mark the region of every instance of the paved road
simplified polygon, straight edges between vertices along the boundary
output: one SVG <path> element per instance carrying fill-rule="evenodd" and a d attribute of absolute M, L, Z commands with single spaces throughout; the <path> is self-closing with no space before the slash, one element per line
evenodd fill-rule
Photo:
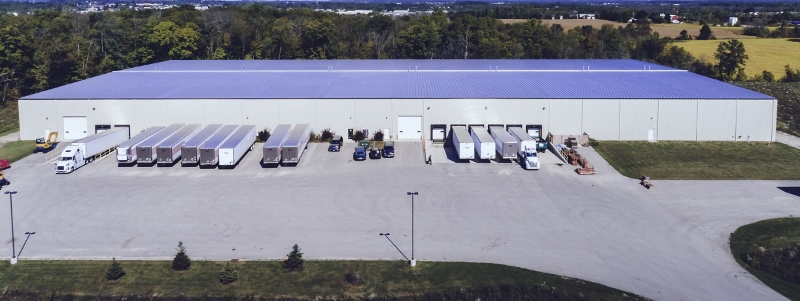
<path fill-rule="evenodd" d="M 777 130 L 776 135 L 776 141 L 782 143 L 792 146 L 796 148 L 800 148 L 800 137 L 794 136 Z"/>
<path fill-rule="evenodd" d="M 297 167 L 260 168 L 258 151 L 249 153 L 235 170 L 170 167 L 118 167 L 112 158 L 95 162 L 68 175 L 54 175 L 53 166 L 35 155 L 19 161 L 9 173 L 16 191 L 14 212 L 19 243 L 24 231 L 36 231 L 22 255 L 22 260 L 51 258 L 132 259 L 170 259 L 179 240 L 184 242 L 194 259 L 282 259 L 297 242 L 309 259 L 397 259 L 401 256 L 378 232 L 389 232 L 406 254 L 411 253 L 411 203 L 405 192 L 417 190 L 415 255 L 418 260 L 493 262 L 586 279 L 659 300 L 778 300 L 783 298 L 744 271 L 732 260 L 726 239 L 739 226 L 764 219 L 800 215 L 800 199 L 778 188 L 800 186 L 799 181 L 656 181 L 654 190 L 645 190 L 632 179 L 622 177 L 588 147 L 580 150 L 600 171 L 596 176 L 578 176 L 569 166 L 560 166 L 552 154 L 544 155 L 542 171 L 526 171 L 512 163 L 454 163 L 443 161 L 432 166 L 423 164 L 420 143 L 397 143 L 397 158 L 352 163 L 349 143 L 341 153 L 327 153 L 324 145 L 312 144 Z M 10 234 L 2 230 L 0 254 L 10 254 Z M 8 206 L 0 206 L 0 223 L 8 223 Z"/>

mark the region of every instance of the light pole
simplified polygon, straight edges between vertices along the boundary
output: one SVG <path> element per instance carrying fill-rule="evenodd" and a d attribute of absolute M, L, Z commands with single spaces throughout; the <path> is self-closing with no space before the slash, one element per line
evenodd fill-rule
<path fill-rule="evenodd" d="M 389 237 L 390 233 L 381 233 L 378 235 L 385 236 L 392 244 L 401 254 L 407 261 L 408 259 L 404 254 L 396 245 Z"/>
<path fill-rule="evenodd" d="M 26 244 L 31 235 L 36 234 L 36 232 L 25 232 L 25 233 L 27 236 L 25 241 L 22 246 L 20 251 L 17 255 L 17 258 L 21 255 L 22 251 L 23 251 Z"/>
<path fill-rule="evenodd" d="M 412 256 L 410 262 L 410 266 L 413 266 L 412 267 L 416 265 L 416 261 L 414 255 L 414 196 L 420 194 L 417 192 L 406 192 L 408 193 L 406 194 L 411 196 L 412 204 Z"/>
<path fill-rule="evenodd" d="M 12 257 L 10 261 L 11 264 L 16 264 L 17 262 L 16 254 L 15 250 L 14 233 L 13 212 L 13 194 L 14 194 L 18 193 L 15 191 L 5 191 L 4 193 L 10 196 L 10 208 L 11 222 L 12 244 Z"/>

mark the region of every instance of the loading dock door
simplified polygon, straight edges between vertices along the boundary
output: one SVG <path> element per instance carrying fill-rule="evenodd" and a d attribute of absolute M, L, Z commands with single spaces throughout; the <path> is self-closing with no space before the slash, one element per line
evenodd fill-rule
<path fill-rule="evenodd" d="M 87 136 L 87 130 L 88 126 L 87 121 L 87 117 L 83 116 L 63 116 L 64 128 L 64 140 L 75 140 L 83 138 Z"/>
<path fill-rule="evenodd" d="M 397 136 L 398 140 L 422 140 L 422 116 L 398 116 L 398 134 Z"/>

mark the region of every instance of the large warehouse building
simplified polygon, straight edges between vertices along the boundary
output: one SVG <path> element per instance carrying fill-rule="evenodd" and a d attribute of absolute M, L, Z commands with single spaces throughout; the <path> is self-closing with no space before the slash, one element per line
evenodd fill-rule
<path fill-rule="evenodd" d="M 65 140 L 77 139 L 108 127 L 130 126 L 132 134 L 152 126 L 185 123 L 255 124 L 259 128 L 273 128 L 280 123 L 309 123 L 315 132 L 327 128 L 344 135 L 351 129 L 383 130 L 393 140 L 429 139 L 440 132 L 432 130 L 453 125 L 502 125 L 541 126 L 542 132 L 557 135 L 577 135 L 585 133 L 599 140 L 775 141 L 777 102 L 775 98 L 688 72 L 634 60 L 358 60 L 310 61 L 168 61 L 114 72 L 24 97 L 19 102 L 21 140 L 42 137 L 46 131 L 59 131 Z"/>

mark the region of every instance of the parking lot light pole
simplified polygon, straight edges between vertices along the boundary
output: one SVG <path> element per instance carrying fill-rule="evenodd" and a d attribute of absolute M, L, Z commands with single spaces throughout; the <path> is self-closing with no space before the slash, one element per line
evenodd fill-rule
<path fill-rule="evenodd" d="M 401 254 L 407 261 L 408 259 L 395 243 L 389 238 L 390 233 L 381 233 L 378 235 L 386 237 L 392 244 Z"/>
<path fill-rule="evenodd" d="M 25 245 L 26 247 L 27 242 L 31 235 L 36 234 L 36 232 L 25 232 L 25 233 L 27 236 L 25 241 L 22 246 L 20 251 L 17 255 L 17 257 L 18 259 L 24 249 Z"/>
<path fill-rule="evenodd" d="M 13 194 L 14 194 L 18 193 L 15 191 L 5 191 L 4 193 L 10 196 L 10 209 L 11 223 L 12 245 L 12 256 L 10 262 L 12 264 L 16 264 L 17 262 L 16 254 L 15 250 L 14 233 L 13 211 Z"/>
<path fill-rule="evenodd" d="M 411 196 L 412 204 L 412 256 L 410 262 L 410 266 L 416 266 L 416 261 L 414 255 L 414 196 L 420 194 L 417 192 L 406 192 L 408 193 L 406 194 Z"/>

